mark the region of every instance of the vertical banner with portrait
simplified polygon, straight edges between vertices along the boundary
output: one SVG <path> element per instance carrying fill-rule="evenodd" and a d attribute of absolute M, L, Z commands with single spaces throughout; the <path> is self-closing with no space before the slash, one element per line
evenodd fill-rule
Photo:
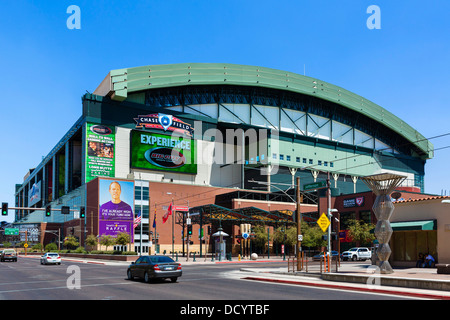
<path fill-rule="evenodd" d="M 99 179 L 99 236 L 108 235 L 116 238 L 118 233 L 124 232 L 129 234 L 132 242 L 134 242 L 134 228 L 133 230 L 134 215 L 133 211 L 134 205 L 134 181 L 105 179 Z"/>
<path fill-rule="evenodd" d="M 86 183 L 97 177 L 114 177 L 115 172 L 115 136 L 114 127 L 96 124 L 88 123 L 86 125 Z"/>

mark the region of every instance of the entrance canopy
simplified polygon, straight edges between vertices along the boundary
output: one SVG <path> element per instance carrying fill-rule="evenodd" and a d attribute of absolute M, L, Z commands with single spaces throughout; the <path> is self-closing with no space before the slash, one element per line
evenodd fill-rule
<path fill-rule="evenodd" d="M 296 224 L 293 220 L 293 211 L 289 210 L 278 211 L 280 210 L 268 211 L 254 207 L 248 207 L 236 209 L 231 209 L 213 204 L 206 205 L 190 208 L 189 212 L 192 223 L 201 224 L 210 224 L 213 220 L 226 221 L 232 221 L 238 223 L 262 223 L 275 226 L 281 224 Z"/>
<path fill-rule="evenodd" d="M 394 232 L 395 231 L 426 231 L 437 230 L 436 225 L 436 220 L 423 220 L 421 221 L 415 221 L 395 222 L 391 222 L 391 226 Z"/>

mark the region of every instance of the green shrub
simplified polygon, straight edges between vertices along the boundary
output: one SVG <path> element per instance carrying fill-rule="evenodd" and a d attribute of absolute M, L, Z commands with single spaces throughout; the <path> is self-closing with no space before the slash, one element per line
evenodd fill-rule
<path fill-rule="evenodd" d="M 45 246 L 45 251 L 57 251 L 58 249 L 57 245 L 54 243 L 50 243 Z"/>

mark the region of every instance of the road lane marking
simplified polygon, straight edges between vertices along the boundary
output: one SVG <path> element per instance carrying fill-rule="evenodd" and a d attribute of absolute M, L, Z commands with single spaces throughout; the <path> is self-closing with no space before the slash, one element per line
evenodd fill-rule
<path fill-rule="evenodd" d="M 0 291 L 0 294 L 8 293 L 23 292 L 31 291 L 50 290 L 54 290 L 65 289 L 70 291 L 74 291 L 68 289 L 67 286 L 63 286 L 59 287 L 35 288 L 18 289 L 8 290 L 4 290 Z M 131 282 L 119 282 L 119 283 L 99 284 L 95 284 L 81 285 L 81 287 L 79 290 L 89 287 L 99 287 L 103 286 L 120 285 L 128 285 L 133 283 Z M 78 290 L 74 290 L 77 291 L 79 291 Z"/>

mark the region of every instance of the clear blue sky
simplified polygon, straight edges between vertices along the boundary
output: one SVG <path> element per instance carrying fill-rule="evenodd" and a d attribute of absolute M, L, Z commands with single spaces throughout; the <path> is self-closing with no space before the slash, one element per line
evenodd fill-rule
<path fill-rule="evenodd" d="M 268 1 L 233 0 L 221 1 L 179 1 L 49 0 L 0 0 L 0 86 L 1 90 L 0 163 L 0 200 L 14 206 L 14 184 L 21 183 L 28 169 L 37 166 L 63 135 L 81 115 L 81 97 L 86 91 L 93 92 L 110 70 L 145 65 L 190 62 L 223 62 L 268 67 L 303 74 L 305 65 L 306 74 L 345 88 L 378 104 L 398 116 L 428 138 L 450 132 L 448 95 L 450 91 L 450 0 L 418 1 L 414 0 Z M 450 148 L 435 151 L 435 158 L 427 162 L 425 184 L 426 192 L 440 194 L 443 189 L 450 193 Z M 381 30 L 369 30 L 365 22 L 371 15 L 365 12 L 372 3 L 381 9 Z M 81 30 L 69 30 L 65 23 L 70 16 L 66 11 L 71 4 L 81 8 Z M 430 140 L 436 148 L 450 146 L 450 136 Z"/>

